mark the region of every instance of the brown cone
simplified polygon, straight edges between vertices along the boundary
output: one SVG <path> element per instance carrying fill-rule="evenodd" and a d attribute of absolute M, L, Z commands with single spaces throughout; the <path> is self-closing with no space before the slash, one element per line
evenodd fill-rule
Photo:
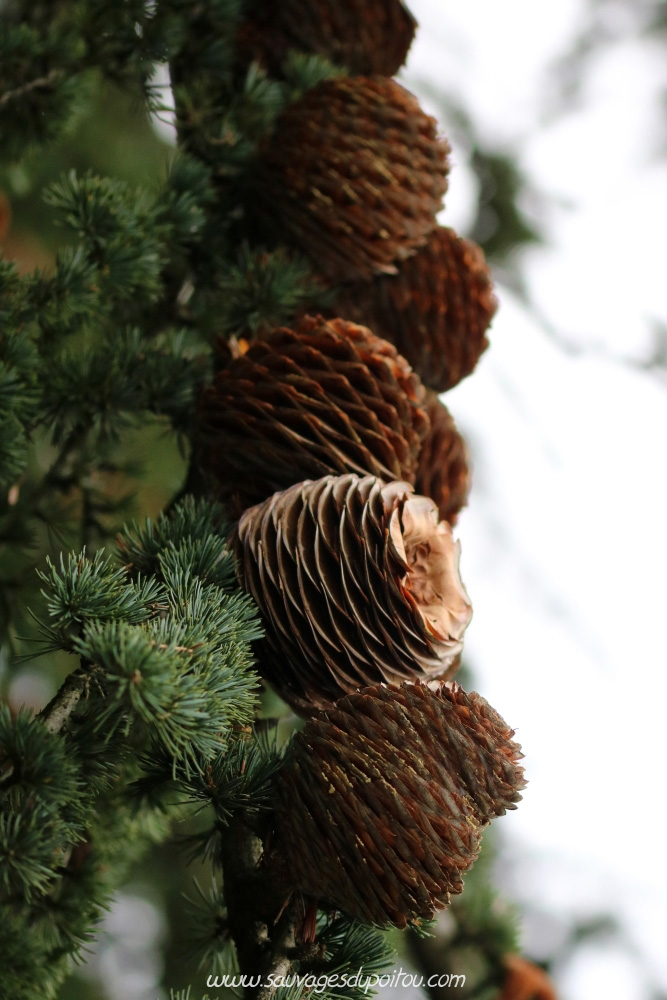
<path fill-rule="evenodd" d="M 266 338 L 252 344 L 244 355 L 232 361 L 217 374 L 214 384 L 203 395 L 200 408 L 202 466 L 218 481 L 224 494 L 239 494 L 243 507 L 267 498 L 272 493 L 306 479 L 351 472 L 414 482 L 421 442 L 430 425 L 422 405 L 425 393 L 421 382 L 391 344 L 374 336 L 368 329 L 342 320 L 304 317 L 294 329 L 279 328 Z"/>
<path fill-rule="evenodd" d="M 282 806 L 278 813 L 280 843 L 297 889 L 368 924 L 405 926 L 410 920 L 429 919 L 463 888 L 461 876 L 477 858 L 482 830 L 493 817 L 515 807 L 524 784 L 520 747 L 510 739 L 514 733 L 479 694 L 466 695 L 457 684 L 435 682 L 371 687 L 340 700 L 334 708 L 313 718 L 297 736 L 279 781 Z"/>
<path fill-rule="evenodd" d="M 427 411 L 430 421 L 430 429 L 423 441 L 415 483 L 416 493 L 432 498 L 438 507 L 440 518 L 454 525 L 459 512 L 466 505 L 469 488 L 469 465 L 466 445 L 446 407 L 440 402 L 436 394 L 429 391 L 427 395 Z"/>
<path fill-rule="evenodd" d="M 240 26 L 238 45 L 244 65 L 255 59 L 273 73 L 279 72 L 281 64 L 289 50 L 326 56 L 333 62 L 346 68 L 350 74 L 393 76 L 404 63 L 416 29 L 416 22 L 401 0 L 269 0 L 255 0 L 250 15 Z"/>
<path fill-rule="evenodd" d="M 512 954 L 505 957 L 506 976 L 501 993 L 497 1000 L 557 1000 L 557 995 L 553 985 L 544 970 L 518 955 Z"/>
<path fill-rule="evenodd" d="M 310 256 L 324 275 L 338 281 L 368 278 L 375 273 L 395 271 L 394 262 L 405 257 L 424 244 L 433 227 L 446 187 L 448 143 L 437 138 L 436 122 L 422 111 L 415 97 L 393 80 L 382 78 L 345 77 L 322 81 L 289 107 L 280 118 L 272 138 L 264 148 L 255 191 L 260 225 L 268 225 L 282 241 L 293 244 Z"/>
<path fill-rule="evenodd" d="M 412 487 L 403 481 L 386 484 L 370 475 L 361 479 L 351 474 L 298 484 L 243 513 L 234 539 L 240 584 L 253 596 L 261 613 L 267 636 L 259 648 L 259 670 L 285 701 L 304 714 L 331 704 L 342 695 L 376 682 L 444 676 L 455 670 L 472 609 L 458 574 L 459 545 L 453 542 L 450 525 L 438 521 L 436 505 L 426 498 L 414 496 Z"/>
<path fill-rule="evenodd" d="M 370 283 L 361 283 L 343 288 L 333 307 L 338 314 L 367 325 L 396 345 L 428 387 L 440 392 L 450 389 L 473 371 L 479 358 L 488 345 L 486 332 L 497 307 L 487 266 L 481 249 L 472 242 L 458 237 L 451 229 L 440 227 L 431 234 L 427 244 L 412 257 L 401 264 L 396 275 L 380 276 Z"/>

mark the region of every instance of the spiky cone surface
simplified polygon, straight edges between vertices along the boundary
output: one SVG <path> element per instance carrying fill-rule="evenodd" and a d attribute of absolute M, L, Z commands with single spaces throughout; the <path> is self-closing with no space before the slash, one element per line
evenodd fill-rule
<path fill-rule="evenodd" d="M 274 73 L 279 73 L 281 64 L 290 50 L 325 56 L 335 63 L 346 68 L 352 74 L 394 76 L 404 63 L 417 26 L 415 19 L 401 0 L 280 0 L 255 0 L 239 29 L 238 46 L 242 63 L 247 66 L 254 59 Z"/>
<path fill-rule="evenodd" d="M 338 314 L 369 326 L 378 334 L 393 342 L 421 377 L 426 386 L 438 392 L 450 389 L 473 371 L 481 355 L 488 346 L 487 331 L 497 307 L 489 272 L 482 250 L 475 243 L 459 237 L 452 229 L 440 227 L 431 233 L 425 246 L 414 255 L 400 264 L 396 274 L 378 277 L 372 282 L 343 287 L 333 306 Z"/>
<path fill-rule="evenodd" d="M 414 482 L 422 440 L 430 427 L 423 405 L 426 393 L 419 379 L 391 344 L 373 335 L 369 329 L 342 320 L 305 317 L 293 329 L 278 328 L 223 368 L 200 400 L 200 420 L 203 465 L 215 476 L 223 492 L 241 495 L 244 507 L 267 498 L 272 493 L 306 479 L 351 472 Z"/>
<path fill-rule="evenodd" d="M 506 974 L 502 990 L 497 1000 L 558 1000 L 554 987 L 544 970 L 518 955 L 512 954 L 505 957 L 504 962 Z"/>
<path fill-rule="evenodd" d="M 234 540 L 240 584 L 253 596 L 261 612 L 266 636 L 259 648 L 259 670 L 284 700 L 304 715 L 330 705 L 343 695 L 376 682 L 443 676 L 455 670 L 472 609 L 458 572 L 459 546 L 453 539 L 450 525 L 439 521 L 434 502 L 414 494 L 412 486 L 404 482 L 385 483 L 375 477 L 350 474 L 300 483 L 243 513 Z"/>
<path fill-rule="evenodd" d="M 410 921 L 429 919 L 463 889 L 462 876 L 478 856 L 482 831 L 492 818 L 514 808 L 524 784 L 520 748 L 511 738 L 515 734 L 479 694 L 466 694 L 456 683 L 418 683 L 370 687 L 339 700 L 333 708 L 309 720 L 296 738 L 279 780 L 281 806 L 277 813 L 280 849 L 284 852 L 294 885 L 304 893 L 365 923 L 403 927 Z"/>
<path fill-rule="evenodd" d="M 470 473 L 467 447 L 448 410 L 433 392 L 429 391 L 427 395 L 426 408 L 431 427 L 423 440 L 415 483 L 416 492 L 434 500 L 438 508 L 440 518 L 454 525 L 459 512 L 466 505 L 470 483 Z"/>
<path fill-rule="evenodd" d="M 261 152 L 254 191 L 259 212 L 258 219 L 284 242 L 294 245 L 311 257 L 323 275 L 334 281 L 365 279 L 376 273 L 394 273 L 396 261 L 406 257 L 424 244 L 436 224 L 435 219 L 447 187 L 449 145 L 437 136 L 436 121 L 422 111 L 415 97 L 393 80 L 381 77 L 341 77 L 322 81 L 293 103 L 279 119 L 272 137 Z"/>

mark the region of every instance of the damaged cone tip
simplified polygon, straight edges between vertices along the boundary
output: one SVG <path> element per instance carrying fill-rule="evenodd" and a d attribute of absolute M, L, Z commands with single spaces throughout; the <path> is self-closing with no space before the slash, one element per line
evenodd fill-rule
<path fill-rule="evenodd" d="M 458 666 L 465 631 L 473 611 L 459 575 L 459 548 L 448 523 L 440 521 L 434 501 L 414 494 L 412 485 L 402 482 L 386 483 L 374 477 L 350 474 L 301 483 L 246 511 L 240 519 L 234 541 L 240 584 L 255 598 L 267 633 L 259 650 L 259 671 L 285 701 L 305 714 L 330 705 L 342 695 L 374 683 L 452 676 Z"/>

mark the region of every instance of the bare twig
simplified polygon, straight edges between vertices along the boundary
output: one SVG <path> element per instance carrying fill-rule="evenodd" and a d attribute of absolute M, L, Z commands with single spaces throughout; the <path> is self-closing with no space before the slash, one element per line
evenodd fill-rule
<path fill-rule="evenodd" d="M 64 78 L 64 71 L 59 68 L 53 68 L 49 73 L 42 77 L 30 81 L 17 88 L 6 92 L 0 96 L 0 108 L 4 107 L 13 101 L 18 100 L 30 93 L 36 90 L 52 88 L 60 79 Z"/>

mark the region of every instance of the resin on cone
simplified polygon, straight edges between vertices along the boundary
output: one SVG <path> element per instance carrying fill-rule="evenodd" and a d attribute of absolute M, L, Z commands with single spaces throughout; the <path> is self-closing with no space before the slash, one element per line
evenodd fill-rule
<path fill-rule="evenodd" d="M 430 235 L 427 244 L 412 257 L 400 264 L 396 274 L 377 277 L 374 281 L 343 286 L 333 308 L 338 314 L 369 326 L 379 335 L 393 342 L 429 388 L 442 392 L 451 388 L 473 371 L 481 355 L 488 345 L 486 334 L 497 307 L 489 272 L 481 249 L 473 242 L 460 238 L 451 229 L 440 227 Z"/>
<path fill-rule="evenodd" d="M 416 30 L 416 22 L 402 0 L 271 0 L 254 0 L 249 9 L 249 14 L 240 26 L 238 48 L 245 66 L 255 60 L 275 74 L 280 72 L 281 64 L 290 50 L 325 56 L 334 63 L 343 67 L 351 74 L 394 76 L 404 63 Z"/>
<path fill-rule="evenodd" d="M 369 329 L 341 320 L 305 317 L 292 329 L 278 328 L 223 368 L 200 401 L 201 465 L 218 483 L 222 494 L 239 496 L 243 508 L 266 498 L 272 493 L 306 479 L 348 472 L 371 474 L 388 481 L 401 479 L 414 483 L 422 440 L 430 427 L 424 408 L 425 391 L 419 379 L 391 344 L 373 335 Z"/>
<path fill-rule="evenodd" d="M 438 138 L 436 122 L 422 111 L 415 97 L 393 80 L 380 77 L 341 77 L 320 82 L 287 109 L 279 119 L 273 135 L 261 153 L 254 190 L 258 224 L 270 227 L 274 236 L 308 254 L 322 274 L 335 281 L 365 279 L 376 273 L 394 273 L 395 263 L 423 245 L 434 228 L 447 185 L 449 144 Z"/>
<path fill-rule="evenodd" d="M 416 492 L 435 500 L 441 519 L 455 525 L 458 514 L 467 502 L 470 480 L 467 448 L 464 440 L 458 431 L 450 413 L 433 392 L 427 392 L 426 408 L 430 422 L 430 428 L 423 441 L 415 483 Z"/>
<path fill-rule="evenodd" d="M 514 732 L 479 694 L 466 694 L 456 683 L 433 682 L 371 687 L 341 699 L 335 707 L 309 720 L 296 737 L 279 780 L 281 806 L 278 812 L 279 845 L 285 855 L 293 883 L 302 893 L 365 923 L 403 927 L 411 921 L 431 918 L 463 889 L 462 876 L 478 856 L 482 829 L 494 818 L 515 807 L 524 784 L 520 747 L 512 739 Z"/>
<path fill-rule="evenodd" d="M 375 477 L 350 474 L 297 484 L 243 513 L 234 538 L 239 580 L 258 605 L 267 635 L 259 646 L 259 671 L 285 701 L 304 714 L 329 706 L 342 695 L 376 682 L 449 676 L 457 669 L 464 633 L 473 612 L 458 572 L 459 544 L 454 542 L 450 525 L 439 520 L 436 506 L 430 499 L 414 495 L 412 486 L 404 482 L 385 483 Z"/>

